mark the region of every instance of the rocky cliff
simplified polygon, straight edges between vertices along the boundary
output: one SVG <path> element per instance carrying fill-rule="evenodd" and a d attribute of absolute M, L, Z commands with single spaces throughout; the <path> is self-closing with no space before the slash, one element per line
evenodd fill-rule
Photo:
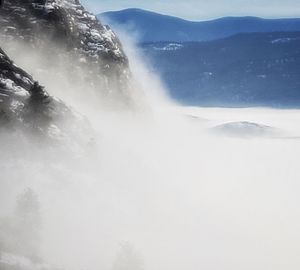
<path fill-rule="evenodd" d="M 129 106 L 133 105 L 132 80 L 128 60 L 117 37 L 109 27 L 101 24 L 96 17 L 84 9 L 78 0 L 4 0 L 0 8 L 0 119 L 1 125 L 10 125 L 18 123 L 24 128 L 48 132 L 53 127 L 57 128 L 57 123 L 53 124 L 56 119 L 73 118 L 74 114 L 66 104 L 69 100 L 64 100 L 65 97 L 73 96 L 80 100 L 93 103 L 93 105 L 100 106 L 108 100 L 116 100 L 123 105 Z M 65 101 L 61 101 L 51 96 L 55 96 Z"/>
<path fill-rule="evenodd" d="M 117 37 L 108 26 L 104 26 L 91 14 L 85 10 L 77 0 L 6 0 L 0 2 L 0 133 L 1 151 L 0 164 L 1 178 L 11 181 L 16 180 L 21 185 L 30 179 L 34 179 L 72 181 L 72 176 L 63 173 L 70 164 L 75 167 L 87 164 L 89 168 L 94 167 L 98 158 L 94 137 L 94 131 L 86 117 L 81 115 L 88 106 L 94 106 L 91 113 L 99 113 L 98 107 L 105 105 L 107 100 L 116 101 L 127 108 L 133 104 L 131 77 L 128 60 Z M 31 239 L 31 232 L 35 237 L 35 226 L 24 226 L 22 213 L 10 216 L 0 217 L 0 270 L 32 270 L 55 269 L 43 262 L 39 250 L 41 243 L 39 237 Z M 86 104 L 75 111 L 72 106 L 79 103 L 69 103 L 69 98 Z M 51 175 L 45 176 L 48 169 Z M 81 178 L 85 179 L 86 170 Z M 61 172 L 63 177 L 57 177 Z"/>
<path fill-rule="evenodd" d="M 33 52 L 42 56 L 47 60 L 35 67 L 38 70 L 42 69 L 47 70 L 50 66 L 52 69 L 64 63 L 64 69 L 68 71 L 70 82 L 75 78 L 82 81 L 96 92 L 100 99 L 109 96 L 117 96 L 122 98 L 126 102 L 130 102 L 131 97 L 130 88 L 130 71 L 128 65 L 128 60 L 117 37 L 111 29 L 107 26 L 102 25 L 95 16 L 85 10 L 78 0 L 5 0 L 0 11 L 0 39 L 10 51 L 12 55 L 17 55 L 20 51 L 16 52 L 11 50 L 11 44 L 22 44 L 23 48 L 24 54 Z"/>
<path fill-rule="evenodd" d="M 74 143 L 82 134 L 82 130 L 88 130 L 89 125 L 82 116 L 76 113 L 62 101 L 49 95 L 45 90 L 38 82 L 34 80 L 32 76 L 19 67 L 6 55 L 4 51 L 0 47 L 0 125 L 1 137 L 4 131 L 8 131 L 9 138 L 13 139 L 13 137 L 18 140 L 25 135 L 27 138 L 34 139 L 36 135 L 45 140 L 51 139 Z M 73 134 L 78 134 L 74 138 Z M 14 147 L 11 144 L 11 149 Z"/>

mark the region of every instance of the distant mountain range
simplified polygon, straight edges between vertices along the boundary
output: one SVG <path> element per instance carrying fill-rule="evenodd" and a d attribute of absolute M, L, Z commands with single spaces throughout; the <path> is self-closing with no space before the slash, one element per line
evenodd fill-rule
<path fill-rule="evenodd" d="M 265 19 L 253 17 L 229 17 L 203 22 L 193 22 L 174 17 L 159 14 L 139 9 L 129 9 L 120 11 L 103 13 L 98 16 L 104 23 L 108 23 L 117 30 L 119 25 L 131 35 L 133 30 L 137 32 L 139 46 L 143 53 L 152 65 L 155 72 L 159 74 L 167 87 L 171 96 L 176 100 L 184 104 L 207 106 L 228 106 L 232 107 L 255 106 L 290 107 L 300 107 L 300 19 Z"/>
<path fill-rule="evenodd" d="M 240 33 L 267 32 L 287 32 L 300 31 L 300 19 L 265 19 L 254 17 L 226 17 L 209 21 L 194 22 L 185 20 L 175 17 L 160 14 L 140 9 L 127 9 L 125 10 L 103 13 L 98 15 L 98 18 L 104 22 L 110 24 L 113 28 L 117 25 L 121 25 L 126 28 L 137 32 L 139 38 L 139 42 L 162 42 L 166 41 L 179 42 L 202 41 L 209 41 L 228 37 Z"/>
<path fill-rule="evenodd" d="M 256 106 L 287 107 L 300 107 L 300 32 L 277 32 L 273 33 L 249 33 L 239 34 L 228 38 L 207 42 L 173 43 L 168 42 L 154 43 L 145 43 L 140 45 L 145 56 L 150 59 L 154 70 L 159 74 L 165 83 L 174 99 L 185 104 L 207 106 L 227 106 L 231 107 Z"/>

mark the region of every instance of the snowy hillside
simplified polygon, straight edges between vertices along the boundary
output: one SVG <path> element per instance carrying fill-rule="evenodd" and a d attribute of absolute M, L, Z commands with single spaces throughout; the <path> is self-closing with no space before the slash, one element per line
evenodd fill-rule
<path fill-rule="evenodd" d="M 114 95 L 118 96 L 126 102 L 132 102 L 130 79 L 131 75 L 128 65 L 128 60 L 117 37 L 111 29 L 107 26 L 102 25 L 95 16 L 85 10 L 78 0 L 67 0 L 63 1 L 59 0 L 40 1 L 34 0 L 29 1 L 17 0 L 6 0 L 3 7 L 0 10 L 0 37 L 3 43 L 2 45 L 10 55 L 18 55 L 19 50 L 26 50 L 30 54 L 39 55 L 39 58 L 44 58 L 43 63 L 39 62 L 32 71 L 40 79 L 45 79 L 38 74 L 42 69 L 47 70 L 51 67 L 56 70 L 58 77 L 60 72 L 59 68 L 62 63 L 67 70 L 69 77 L 69 81 L 76 79 L 80 81 L 88 82 L 90 87 L 94 89 L 98 94 L 100 99 L 106 96 Z M 21 63 L 23 55 L 19 55 L 19 59 L 13 59 Z M 19 48 L 14 50 L 16 43 Z"/>

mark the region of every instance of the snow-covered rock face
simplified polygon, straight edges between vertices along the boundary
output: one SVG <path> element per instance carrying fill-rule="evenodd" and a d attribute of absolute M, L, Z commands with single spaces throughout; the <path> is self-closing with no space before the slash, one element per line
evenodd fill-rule
<path fill-rule="evenodd" d="M 73 69 L 83 76 L 85 81 L 89 81 L 91 86 L 103 94 L 107 95 L 112 92 L 119 92 L 116 94 L 124 96 L 128 102 L 130 94 L 130 71 L 128 65 L 128 60 L 122 49 L 120 42 L 114 33 L 108 26 L 104 26 L 99 22 L 95 16 L 85 10 L 78 0 L 5 0 L 2 8 L 0 8 L 0 39 L 6 42 L 17 42 L 25 44 L 51 60 L 52 67 L 57 63 L 64 62 L 68 71 Z M 85 72 L 78 71 L 79 68 Z M 40 68 L 45 69 L 42 65 Z"/>
<path fill-rule="evenodd" d="M 30 92 L 35 88 L 33 87 L 38 87 L 38 84 L 34 82 L 33 78 L 28 74 L 13 63 L 4 52 L 0 48 L 0 108 L 1 110 L 0 115 L 2 123 L 5 122 L 9 122 L 10 120 L 19 121 L 23 121 L 24 113 L 25 115 L 26 106 L 29 102 L 31 96 Z M 41 90 L 45 96 L 45 98 L 49 98 L 48 97 L 41 87 Z"/>
<path fill-rule="evenodd" d="M 46 1 L 40 0 L 6 0 L 3 7 L 0 11 L 1 16 L 0 21 L 1 32 L 2 36 L 9 38 L 31 41 L 33 45 L 38 46 L 33 41 L 40 42 L 41 37 L 47 37 L 47 41 L 53 39 L 58 42 L 59 41 L 71 50 L 78 50 L 83 56 L 92 57 L 98 60 L 104 57 L 108 57 L 112 60 L 126 63 L 127 60 L 123 52 L 119 41 L 113 32 L 107 27 L 100 24 L 96 17 L 85 10 L 77 0 L 50 0 Z"/>
<path fill-rule="evenodd" d="M 90 163 L 98 159 L 97 143 L 94 138 L 96 132 L 92 127 L 89 120 L 80 113 L 85 113 L 80 106 L 75 108 L 78 113 L 71 107 L 77 102 L 69 103 L 68 96 L 75 96 L 80 92 L 80 98 L 88 101 L 83 105 L 89 105 L 93 99 L 110 96 L 112 100 L 117 96 L 126 105 L 131 104 L 131 75 L 128 65 L 128 61 L 116 36 L 108 27 L 102 26 L 96 18 L 85 10 L 77 0 L 50 0 L 46 1 L 28 0 L 5 0 L 4 5 L 0 7 L 0 120 L 1 164 L 2 178 L 7 179 L 8 171 L 13 172 L 10 168 L 19 163 L 26 168 L 31 167 L 40 167 L 44 169 L 53 166 L 62 171 L 71 164 Z M 34 226 L 24 226 L 24 219 L 19 222 L 18 215 L 2 219 L 1 211 L 0 224 L 0 270 L 51 270 L 55 269 L 46 264 L 40 263 L 40 251 L 39 233 Z M 16 179 L 24 180 L 35 177 L 35 168 L 28 178 L 18 171 Z M 57 176 L 51 172 L 48 179 L 54 181 L 58 180 Z M 95 102 L 96 107 L 91 108 L 92 112 L 98 113 L 99 103 Z M 74 176 L 63 175 L 69 182 Z M 86 170 L 81 178 L 85 178 Z M 43 173 L 40 179 L 45 179 Z"/>
<path fill-rule="evenodd" d="M 19 136 L 27 135 L 25 136 L 32 139 L 32 134 L 37 135 L 41 138 L 47 140 L 60 141 L 66 144 L 66 142 L 72 144 L 71 149 L 78 142 L 83 139 L 83 133 L 90 128 L 88 122 L 83 117 L 79 115 L 57 98 L 50 96 L 38 82 L 33 79 L 30 75 L 20 68 L 6 55 L 4 51 L 0 47 L 0 131 L 8 130 L 10 135 L 15 134 L 18 141 Z"/>
<path fill-rule="evenodd" d="M 70 132 L 78 136 L 82 127 L 89 129 L 89 125 L 81 116 L 76 114 L 69 106 L 75 104 L 70 102 L 69 97 L 82 101 L 88 106 L 95 100 L 92 105 L 106 104 L 106 100 L 117 100 L 126 106 L 133 104 L 131 76 L 127 58 L 118 39 L 112 30 L 107 26 L 103 26 L 94 15 L 85 10 L 78 0 L 5 0 L 0 9 L 0 67 L 0 126 L 6 125 L 13 127 L 16 123 L 27 130 L 35 130 L 56 138 L 68 139 Z M 65 121 L 70 123 L 71 127 L 66 128 Z M 22 69 L 17 66 L 14 62 L 18 63 Z M 45 91 L 41 85 L 45 86 Z"/>

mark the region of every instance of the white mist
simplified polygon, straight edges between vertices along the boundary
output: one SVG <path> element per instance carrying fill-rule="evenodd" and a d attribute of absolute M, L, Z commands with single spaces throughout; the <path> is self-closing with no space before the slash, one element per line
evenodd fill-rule
<path fill-rule="evenodd" d="M 137 55 L 130 63 L 136 79 L 150 104 L 137 111 L 108 111 L 97 107 L 87 108 L 86 104 L 80 105 L 80 98 L 71 103 L 80 114 L 85 115 L 92 125 L 93 134 L 85 134 L 92 142 L 82 147 L 86 149 L 72 156 L 61 154 L 60 150 L 53 147 L 44 147 L 22 143 L 14 147 L 14 153 L 10 152 L 9 139 L 1 141 L 1 146 L 9 156 L 2 156 L 0 186 L 1 198 L 0 213 L 3 218 L 12 215 L 16 196 L 29 187 L 38 195 L 42 222 L 39 254 L 46 263 L 63 269 L 86 270 L 102 269 L 107 270 L 193 270 L 197 269 L 226 270 L 254 269 L 261 270 L 296 270 L 300 268 L 299 246 L 300 238 L 299 159 L 300 151 L 299 128 L 300 114 L 299 110 L 186 108 L 173 105 L 160 90 L 164 87 L 145 67 Z M 226 137 L 210 133 L 209 128 L 232 121 L 249 121 L 274 127 L 282 131 L 280 137 L 248 138 Z M 66 93 L 54 85 L 50 87 L 58 97 L 64 99 Z M 125 259 L 121 259 L 124 245 L 130 246 L 125 249 Z M 135 50 L 126 47 L 130 57 Z"/>

